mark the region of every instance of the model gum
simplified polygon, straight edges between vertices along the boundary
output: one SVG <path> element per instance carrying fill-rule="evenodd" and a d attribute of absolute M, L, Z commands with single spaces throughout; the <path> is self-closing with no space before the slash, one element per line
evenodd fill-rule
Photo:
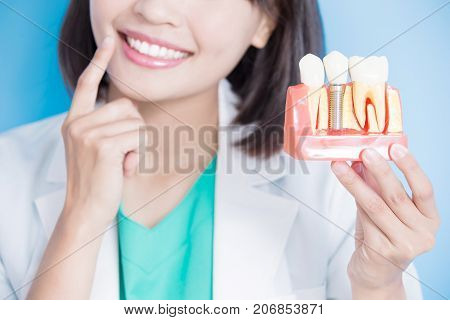
<path fill-rule="evenodd" d="M 302 58 L 299 64 L 302 83 L 288 88 L 286 100 L 285 129 L 285 143 L 284 148 L 293 158 L 308 160 L 359 160 L 362 149 L 369 148 L 377 149 L 385 158 L 389 160 L 389 147 L 396 142 L 407 146 L 407 137 L 403 134 L 402 115 L 402 106 L 398 90 L 387 84 L 388 76 L 388 61 L 386 57 L 372 57 L 364 58 L 355 56 L 348 59 L 335 50 L 322 60 L 314 55 L 309 54 Z M 330 115 L 332 106 L 330 100 L 330 86 L 325 83 L 325 72 L 330 85 L 341 86 L 343 95 L 340 101 L 339 131 L 332 127 Z M 351 78 L 350 83 L 348 79 L 349 74 Z"/>

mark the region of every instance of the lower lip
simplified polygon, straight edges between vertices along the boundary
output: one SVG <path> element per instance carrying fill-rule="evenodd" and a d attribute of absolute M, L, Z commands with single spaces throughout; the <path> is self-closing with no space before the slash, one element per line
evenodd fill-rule
<path fill-rule="evenodd" d="M 127 58 L 133 62 L 141 66 L 153 69 L 163 69 L 172 68 L 177 66 L 186 61 L 189 57 L 184 58 L 180 59 L 163 59 L 157 58 L 142 54 L 130 47 L 125 39 L 122 39 L 123 47 L 124 52 Z"/>

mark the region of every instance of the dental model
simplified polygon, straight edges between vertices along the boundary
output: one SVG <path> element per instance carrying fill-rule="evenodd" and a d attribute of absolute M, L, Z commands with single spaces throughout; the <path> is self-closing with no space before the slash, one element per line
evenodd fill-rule
<path fill-rule="evenodd" d="M 398 91 L 387 84 L 388 76 L 388 61 L 386 57 L 377 57 L 373 56 L 366 58 L 355 56 L 348 59 L 338 51 L 333 51 L 322 60 L 311 54 L 304 56 L 299 62 L 300 74 L 302 83 L 288 88 L 286 102 L 284 150 L 296 159 L 309 160 L 359 160 L 361 152 L 366 148 L 374 148 L 389 161 L 389 149 L 392 144 L 397 143 L 407 146 L 407 137 L 403 134 L 402 117 L 402 108 Z M 325 72 L 328 79 L 328 85 L 325 84 Z M 352 82 L 348 82 L 349 72 Z"/>

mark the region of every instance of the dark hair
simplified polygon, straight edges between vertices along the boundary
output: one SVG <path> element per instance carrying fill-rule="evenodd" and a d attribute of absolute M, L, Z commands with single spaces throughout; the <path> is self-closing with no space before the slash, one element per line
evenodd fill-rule
<path fill-rule="evenodd" d="M 252 133 L 237 143 L 248 153 L 254 155 L 269 156 L 282 148 L 285 100 L 287 87 L 299 83 L 298 60 L 308 53 L 322 55 L 323 39 L 322 29 L 317 0 L 250 0 L 265 10 L 276 22 L 275 28 L 266 46 L 261 49 L 250 47 L 236 67 L 228 77 L 234 92 L 242 99 L 238 107 L 239 112 L 233 123 L 242 125 L 253 124 L 256 128 Z M 73 90 L 79 77 L 95 53 L 96 47 L 90 20 L 89 7 L 89 0 L 72 0 L 70 4 L 62 26 L 58 51 L 60 64 L 64 78 L 68 87 Z M 99 97 L 104 96 L 108 85 L 108 79 L 106 75 L 99 86 Z"/>

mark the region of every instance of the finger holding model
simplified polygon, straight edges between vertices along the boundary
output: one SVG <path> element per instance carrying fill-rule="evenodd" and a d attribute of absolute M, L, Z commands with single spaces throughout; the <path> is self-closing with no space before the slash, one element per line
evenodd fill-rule
<path fill-rule="evenodd" d="M 399 91 L 388 85 L 388 61 L 386 57 L 354 57 L 348 58 L 334 50 L 322 60 L 311 53 L 302 58 L 299 65 L 302 83 L 289 88 L 286 101 L 285 150 L 296 159 L 307 160 L 331 160 L 333 173 L 355 199 L 357 210 L 355 249 L 348 268 L 354 298 L 405 299 L 403 272 L 417 256 L 432 249 L 440 222 L 431 184 L 428 178 L 407 148 L 407 138 L 403 132 L 402 113 Z M 389 165 L 391 159 L 405 176 L 412 192 L 410 196 Z M 348 160 L 354 161 L 351 167 L 347 164 Z M 329 84 L 325 85 L 325 73 Z M 349 72 L 352 80 L 348 82 Z"/>
<path fill-rule="evenodd" d="M 436 206 L 431 183 L 417 162 L 405 147 L 401 145 L 393 145 L 390 152 L 392 159 L 405 176 L 412 191 L 411 198 L 400 181 L 384 158 L 373 149 L 366 149 L 362 155 L 363 162 L 355 162 L 351 168 L 346 162 L 333 162 L 332 167 L 334 172 L 340 181 L 354 197 L 358 208 L 358 227 L 362 232 L 355 242 L 356 248 L 349 265 L 348 271 L 352 284 L 354 298 L 405 298 L 403 284 L 403 272 L 414 259 L 421 254 L 431 250 L 434 246 L 436 234 L 440 223 L 439 214 Z"/>

